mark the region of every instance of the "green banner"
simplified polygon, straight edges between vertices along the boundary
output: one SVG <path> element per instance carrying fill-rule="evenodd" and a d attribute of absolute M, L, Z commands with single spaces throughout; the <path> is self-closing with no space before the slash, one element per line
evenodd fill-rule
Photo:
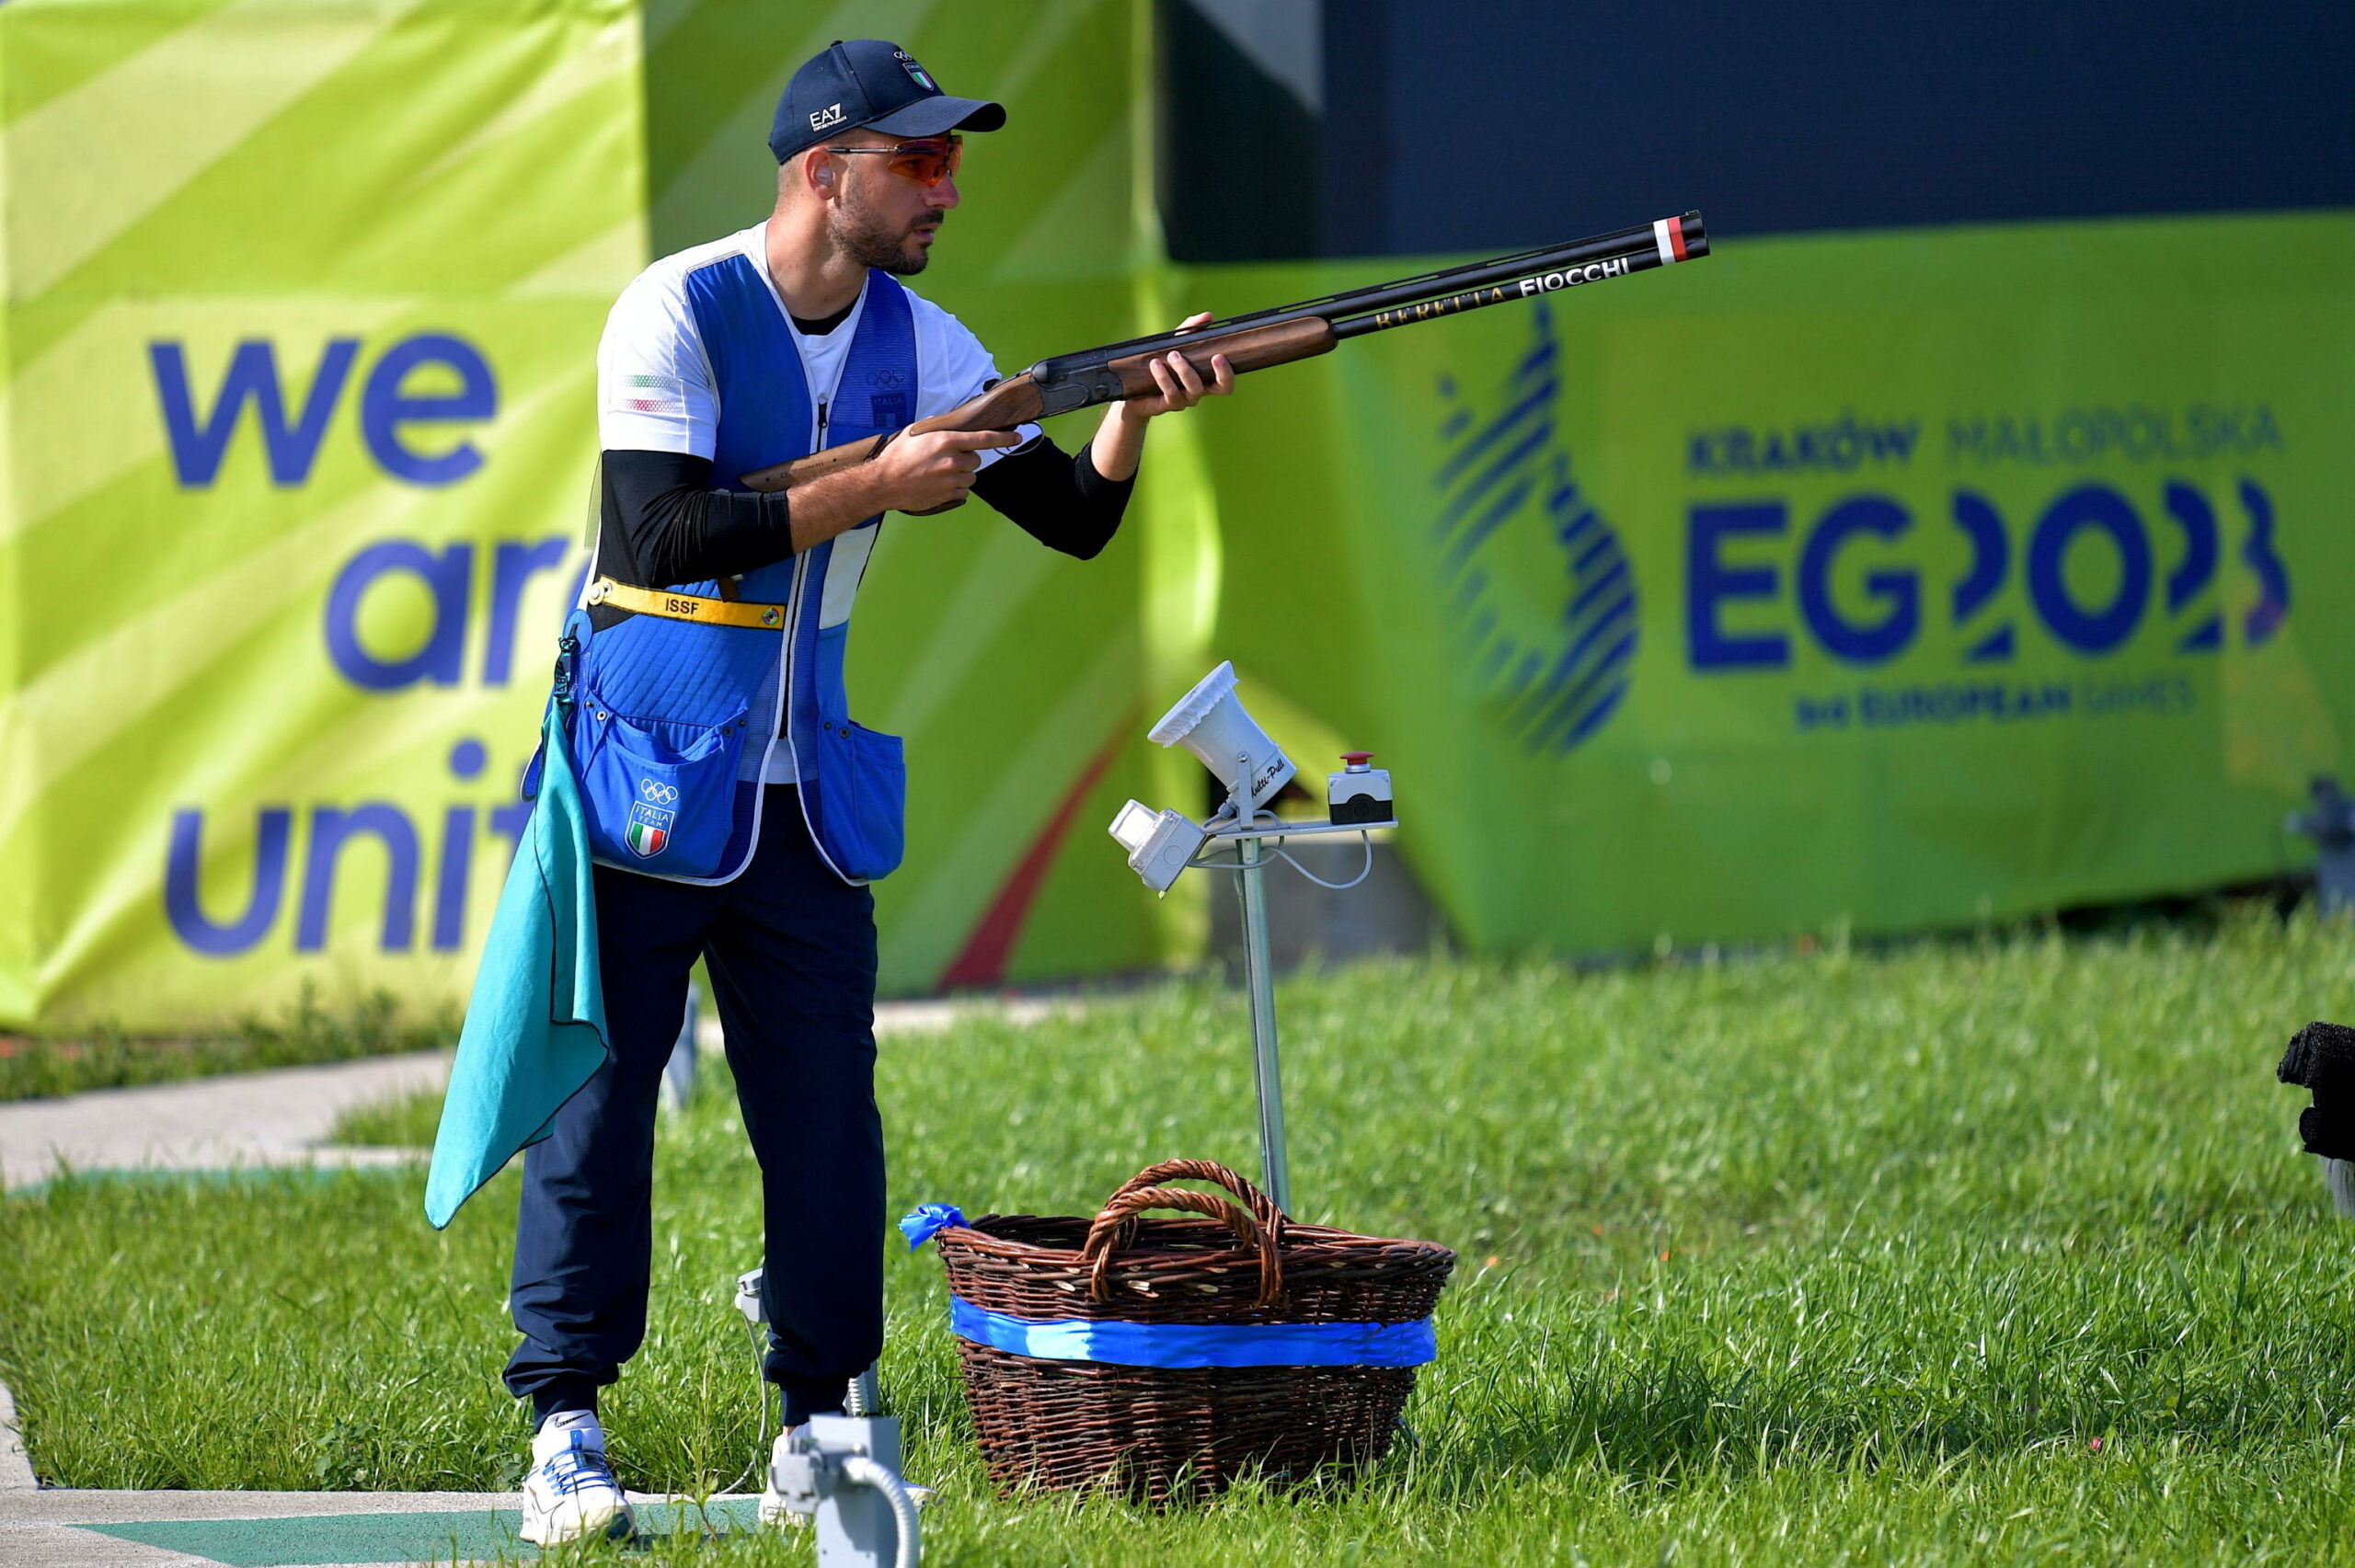
<path fill-rule="evenodd" d="M 1710 259 L 1349 342 L 1313 365 L 1271 372 L 1207 424 L 1228 549 L 1218 648 L 1394 767 L 1407 854 L 1474 947 L 1604 949 L 1767 937 L 1848 923 L 1866 932 L 1960 925 L 2081 901 L 2192 889 L 2285 871 L 2300 855 L 2280 830 L 2314 774 L 2349 767 L 2355 544 L 2338 520 L 2355 476 L 2355 216 L 2327 213 L 1750 240 L 1718 234 Z M 1222 269 L 1197 280 L 1223 310 L 1311 294 L 1409 268 Z"/>
<path fill-rule="evenodd" d="M 594 441 L 592 349 L 606 306 L 645 258 L 637 17 L 623 4 L 282 4 L 73 5 L 31 3 L 0 10 L 0 149 L 7 181 L 5 428 L 9 481 L 0 519 L 0 593 L 8 626 L 0 704 L 0 1021 L 100 1017 L 161 1027 L 273 1008 L 310 979 L 330 996 L 381 985 L 425 1001 L 459 998 L 518 821 L 513 791 L 546 688 L 546 640 L 582 564 L 582 509 Z"/>
<path fill-rule="evenodd" d="M 1041 354 L 1132 334 L 1140 309 L 1134 22 L 1130 0 L 960 9 L 915 2 L 839 9 L 739 0 L 458 5 L 422 0 L 21 2 L 0 9 L 0 153 L 7 178 L 0 555 L 0 1026 L 93 1019 L 166 1029 L 274 1010 L 311 984 L 330 1001 L 381 989 L 428 1007 L 460 1001 L 523 814 L 514 786 L 535 738 L 556 630 L 585 569 L 595 446 L 594 349 L 607 307 L 647 259 L 760 222 L 775 195 L 767 124 L 790 71 L 849 28 L 895 37 L 964 90 L 1010 101 L 1010 128 L 975 141 L 925 292 L 965 318 L 1012 370 Z M 1097 561 L 1056 556 L 982 506 L 888 524 L 867 578 L 849 670 L 856 710 L 908 740 L 912 810 L 907 867 L 879 888 L 887 992 L 1157 963 L 1177 929 L 1112 853 L 1073 853 L 1148 775 L 1150 506 Z M 1088 438 L 1091 414 L 1055 429 L 1066 447 Z"/>

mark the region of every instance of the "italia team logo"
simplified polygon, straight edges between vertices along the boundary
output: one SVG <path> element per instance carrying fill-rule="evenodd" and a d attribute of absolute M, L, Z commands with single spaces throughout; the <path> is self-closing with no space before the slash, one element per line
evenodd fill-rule
<path fill-rule="evenodd" d="M 903 52 L 894 52 L 897 58 L 913 80 L 927 92 L 940 92 L 936 85 L 913 58 Z"/>
<path fill-rule="evenodd" d="M 678 797 L 678 788 L 651 779 L 640 779 L 639 798 L 634 803 L 625 833 L 626 844 L 636 856 L 649 858 L 659 854 L 668 843 L 676 811 L 665 808 Z"/>
<path fill-rule="evenodd" d="M 1531 346 L 1490 399 L 1476 404 L 1449 375 L 1440 378 L 1442 462 L 1433 480 L 1440 508 L 1430 536 L 1437 550 L 1449 621 L 1490 709 L 1515 742 L 1534 754 L 1566 754 L 1596 733 L 1621 704 L 1629 685 L 1637 643 L 1637 597 L 1628 555 L 1595 498 L 1580 490 L 1556 422 L 1559 352 L 1549 309 L 1540 304 Z"/>

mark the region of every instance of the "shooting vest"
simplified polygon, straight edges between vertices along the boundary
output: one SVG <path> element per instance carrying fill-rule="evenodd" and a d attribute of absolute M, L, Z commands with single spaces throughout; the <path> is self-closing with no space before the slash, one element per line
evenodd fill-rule
<path fill-rule="evenodd" d="M 849 718 L 843 674 L 849 616 L 880 521 L 879 515 L 804 553 L 742 575 L 735 589 L 741 601 L 784 607 L 774 630 L 580 608 L 568 623 L 556 700 L 569 707 L 569 735 L 596 860 L 618 868 L 694 884 L 723 884 L 742 872 L 758 843 L 767 793 L 759 782 L 770 755 L 784 747 L 799 779 L 798 806 L 822 859 L 847 882 L 879 879 L 898 866 L 903 849 L 904 777 L 901 739 L 865 729 Z M 870 271 L 864 306 L 831 405 L 813 397 L 791 329 L 767 280 L 750 258 L 734 253 L 690 272 L 685 290 L 711 371 L 718 411 L 714 464 L 718 481 L 908 424 L 917 402 L 917 364 L 909 297 L 892 277 Z M 720 584 L 708 581 L 661 586 L 698 597 L 718 597 Z M 763 766 L 738 779 L 746 747 L 759 747 Z"/>

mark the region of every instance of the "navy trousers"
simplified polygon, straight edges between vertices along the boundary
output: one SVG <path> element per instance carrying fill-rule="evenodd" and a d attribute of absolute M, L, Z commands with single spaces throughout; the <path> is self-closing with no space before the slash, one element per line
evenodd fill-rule
<path fill-rule="evenodd" d="M 842 1408 L 846 1382 L 874 1362 L 882 1345 L 883 1143 L 873 1088 L 876 939 L 871 892 L 842 883 L 816 854 L 791 787 L 770 786 L 757 854 L 741 876 L 720 887 L 681 885 L 598 866 L 594 875 L 600 962 L 612 1053 L 605 1066 L 557 1114 L 551 1137 L 526 1150 L 511 1299 L 511 1318 L 523 1337 L 505 1373 L 509 1391 L 534 1402 L 536 1415 L 595 1407 L 595 1390 L 611 1383 L 644 1339 L 651 1251 L 652 1162 L 660 1079 L 681 1024 L 693 961 L 705 956 L 747 1132 L 762 1172 L 770 1345 L 765 1375 L 781 1389 L 787 1423 Z"/>

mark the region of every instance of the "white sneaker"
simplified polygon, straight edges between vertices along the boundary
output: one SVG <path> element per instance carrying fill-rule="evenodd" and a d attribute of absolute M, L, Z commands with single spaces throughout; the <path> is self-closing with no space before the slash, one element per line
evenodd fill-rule
<path fill-rule="evenodd" d="M 607 1457 L 603 1431 L 594 1415 L 582 1413 L 552 1416 L 533 1438 L 534 1467 L 524 1480 L 521 1536 L 524 1541 L 544 1546 L 597 1536 L 618 1539 L 634 1534 L 634 1522 L 626 1499 Z"/>
<path fill-rule="evenodd" d="M 814 1515 L 791 1507 L 777 1487 L 778 1471 L 791 1450 L 791 1440 L 802 1429 L 797 1425 L 781 1431 L 773 1445 L 770 1463 L 756 1516 L 762 1525 L 791 1529 L 810 1527 L 814 1521 Z M 933 1489 L 903 1482 L 912 1502 L 922 1510 L 933 1497 Z"/>

